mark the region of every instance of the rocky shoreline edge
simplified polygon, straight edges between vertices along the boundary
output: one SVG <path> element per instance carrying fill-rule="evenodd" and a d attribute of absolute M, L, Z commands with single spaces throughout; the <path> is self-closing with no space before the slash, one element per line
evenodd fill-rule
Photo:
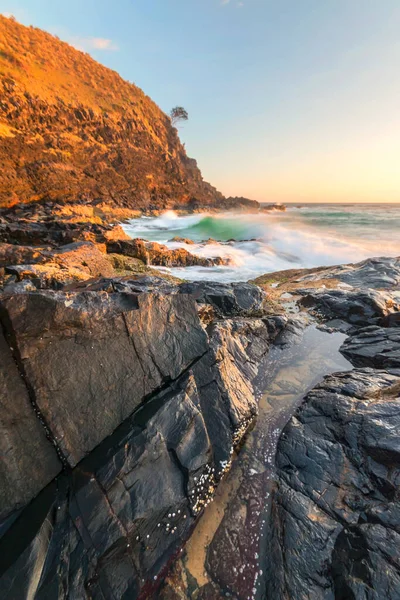
<path fill-rule="evenodd" d="M 1 598 L 188 598 L 192 592 L 173 574 L 176 561 L 229 468 L 234 455 L 257 416 L 263 372 L 272 348 L 293 342 L 305 316 L 327 331 L 343 331 L 348 336 L 340 350 L 354 366 L 353 371 L 331 375 L 309 392 L 280 436 L 276 456 L 276 478 L 266 556 L 265 588 L 268 598 L 398 598 L 400 579 L 399 511 L 400 339 L 400 258 L 376 258 L 354 265 L 270 274 L 251 283 L 223 284 L 204 282 L 186 283 L 153 271 L 148 264 L 190 264 L 191 255 L 171 256 L 164 248 L 125 238 L 118 226 L 111 227 L 101 216 L 95 224 L 81 214 L 59 216 L 53 207 L 22 215 L 17 210 L 0 216 L 1 322 L 1 388 L 0 589 Z M 245 592 L 220 576 L 195 591 L 199 600 L 225 597 L 245 598 Z"/>

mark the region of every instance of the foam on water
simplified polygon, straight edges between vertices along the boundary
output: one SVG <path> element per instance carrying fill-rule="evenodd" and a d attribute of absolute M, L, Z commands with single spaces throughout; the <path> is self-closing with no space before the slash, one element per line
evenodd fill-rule
<path fill-rule="evenodd" d="M 321 205 L 289 208 L 285 214 L 280 212 L 249 214 L 240 213 L 200 214 L 180 216 L 171 210 L 156 218 L 145 217 L 132 220 L 123 226 L 128 235 L 166 244 L 170 248 L 184 247 L 189 251 L 200 256 L 229 258 L 229 266 L 208 268 L 196 267 L 167 269 L 173 274 L 188 280 L 205 279 L 223 281 L 245 281 L 268 272 L 293 268 L 306 268 L 356 262 L 372 256 L 400 256 L 400 205 L 358 206 Z M 193 240 L 194 245 L 170 241 L 176 236 Z"/>

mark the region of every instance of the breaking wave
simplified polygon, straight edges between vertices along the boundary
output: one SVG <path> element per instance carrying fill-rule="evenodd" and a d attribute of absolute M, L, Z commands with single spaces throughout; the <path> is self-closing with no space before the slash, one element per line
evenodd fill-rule
<path fill-rule="evenodd" d="M 268 272 L 293 268 L 306 268 L 359 261 L 372 256 L 400 256 L 400 205 L 361 206 L 327 206 L 289 208 L 286 213 L 268 213 L 246 214 L 238 213 L 200 214 L 181 216 L 170 210 L 156 218 L 144 217 L 132 220 L 123 226 L 128 235 L 166 244 L 169 248 L 185 247 L 192 253 L 208 257 L 222 256 L 230 259 L 230 266 L 209 268 L 193 267 L 168 269 L 173 274 L 189 280 L 202 279 L 225 281 L 242 281 L 251 279 Z M 187 244 L 181 241 L 171 241 L 175 237 L 190 239 L 195 244 Z"/>

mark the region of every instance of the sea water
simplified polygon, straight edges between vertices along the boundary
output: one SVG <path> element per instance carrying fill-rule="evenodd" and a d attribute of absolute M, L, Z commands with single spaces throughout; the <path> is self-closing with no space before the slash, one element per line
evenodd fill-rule
<path fill-rule="evenodd" d="M 202 257 L 222 257 L 229 260 L 229 265 L 208 268 L 196 267 L 166 269 L 172 274 L 187 280 L 247 281 L 265 273 L 286 269 L 307 268 L 357 262 L 370 257 L 400 255 L 400 204 L 305 204 L 288 206 L 285 212 L 271 211 L 247 214 L 243 213 L 206 213 L 181 216 L 171 210 L 158 217 L 133 219 L 124 225 L 125 232 L 133 238 L 138 237 L 165 244 L 171 249 L 181 247 Z M 172 241 L 174 237 L 188 238 L 195 244 Z"/>

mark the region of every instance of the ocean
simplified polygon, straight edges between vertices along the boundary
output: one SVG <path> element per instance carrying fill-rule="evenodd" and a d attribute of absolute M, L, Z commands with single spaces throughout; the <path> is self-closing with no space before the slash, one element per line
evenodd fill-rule
<path fill-rule="evenodd" d="M 192 253 L 206 257 L 223 257 L 229 259 L 229 266 L 176 268 L 164 269 L 172 274 L 187 280 L 247 281 L 266 273 L 286 269 L 334 265 L 359 261 L 373 256 L 400 256 L 400 204 L 288 204 L 286 212 L 274 211 L 247 214 L 243 213 L 206 213 L 181 216 L 169 210 L 159 217 L 145 217 L 134 219 L 123 225 L 125 232 L 133 238 L 138 237 L 165 244 L 170 248 L 184 247 Z M 193 240 L 193 245 L 170 240 L 176 236 Z"/>

